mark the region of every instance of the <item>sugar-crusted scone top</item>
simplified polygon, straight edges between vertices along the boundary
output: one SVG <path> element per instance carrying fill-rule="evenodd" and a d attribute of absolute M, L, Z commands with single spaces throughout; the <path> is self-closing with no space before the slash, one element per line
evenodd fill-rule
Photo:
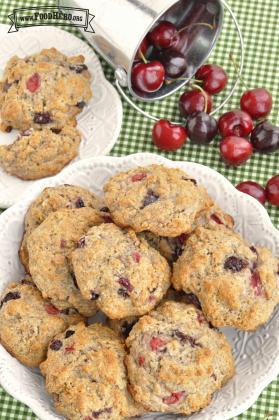
<path fill-rule="evenodd" d="M 80 135 L 77 129 L 73 127 L 67 126 L 62 129 L 57 129 L 53 130 L 45 127 L 41 130 L 26 130 L 17 138 L 13 144 L 0 146 L 0 165 L 5 171 L 22 179 L 31 180 L 39 179 L 48 176 L 54 175 L 58 172 L 68 163 L 77 156 L 80 142 Z"/>
<path fill-rule="evenodd" d="M 76 311 L 70 311 L 69 314 L 61 312 L 47 301 L 43 299 L 41 294 L 35 286 L 30 280 L 23 280 L 22 284 L 16 283 L 9 284 L 3 293 L 0 302 L 0 341 L 9 352 L 24 364 L 31 367 L 38 367 L 41 362 L 45 359 L 49 342 L 55 335 L 63 331 L 70 325 L 80 322 L 82 318 Z"/>
<path fill-rule="evenodd" d="M 99 212 L 88 207 L 77 209 L 61 209 L 50 214 L 42 224 L 35 229 L 27 239 L 27 246 L 29 257 L 29 267 L 33 280 L 45 298 L 49 298 L 56 307 L 63 309 L 74 307 L 84 316 L 93 316 L 96 312 L 96 306 L 95 302 L 84 299 L 81 294 L 77 286 L 71 267 L 69 259 L 71 253 L 75 248 L 80 237 L 88 231 L 90 227 L 103 222 Z"/>
<path fill-rule="evenodd" d="M 89 101 L 92 95 L 90 85 L 90 75 L 85 64 L 83 56 L 68 57 L 53 48 L 43 50 L 39 53 L 23 58 L 19 58 L 15 56 L 10 59 L 6 67 L 0 89 L 1 122 L 3 131 L 8 127 L 17 128 L 23 130 L 31 128 L 40 128 L 43 126 L 60 128 L 68 124 L 75 126 L 76 124 L 75 116 L 80 113 L 85 104 Z"/>
<path fill-rule="evenodd" d="M 126 370 L 124 364 L 125 349 L 123 345 L 113 331 L 101 324 L 94 324 L 87 327 L 81 323 L 78 325 L 70 328 L 64 333 L 59 335 L 50 343 L 47 360 L 41 364 L 41 370 L 46 379 L 46 387 L 48 392 L 53 394 L 57 411 L 68 419 L 79 420 L 99 418 L 103 420 L 120 420 L 124 418 L 140 414 L 144 411 L 135 404 L 128 392 Z"/>
<path fill-rule="evenodd" d="M 111 223 L 92 227 L 86 235 L 80 238 L 78 247 L 72 254 L 72 266 L 80 290 L 85 299 L 95 301 L 98 307 L 111 319 L 120 319 L 128 316 L 141 315 L 151 310 L 162 299 L 170 284 L 170 270 L 166 260 L 142 238 L 138 238 L 132 230 L 120 228 Z"/>
<path fill-rule="evenodd" d="M 187 233 L 192 231 L 195 220 L 205 209 L 212 206 L 212 201 L 203 187 L 197 185 L 196 181 L 192 179 L 183 171 L 179 169 L 165 167 L 161 165 L 152 165 L 144 167 L 138 167 L 134 169 L 114 175 L 109 180 L 104 186 L 105 198 L 106 204 L 110 210 L 115 223 L 121 226 L 130 226 L 137 232 L 147 230 L 157 235 L 164 236 L 177 236 L 183 233 Z"/>
<path fill-rule="evenodd" d="M 126 342 L 128 349 L 128 354 L 125 359 L 127 367 L 131 393 L 135 399 L 150 411 L 190 414 L 206 406 L 210 403 L 213 393 L 224 385 L 234 374 L 234 366 L 230 345 L 223 334 L 211 328 L 200 311 L 193 306 L 175 302 L 166 302 L 148 315 L 141 318 L 133 328 Z"/>
<path fill-rule="evenodd" d="M 245 330 L 253 330 L 268 321 L 275 307 L 279 302 L 279 288 L 278 259 L 274 257 L 268 249 L 259 247 L 255 248 L 247 242 L 238 234 L 223 226 L 213 229 L 202 227 L 197 228 L 187 241 L 186 247 L 174 266 L 172 281 L 174 286 L 179 290 L 196 294 L 201 304 L 204 314 L 215 327 L 230 326 Z"/>
<path fill-rule="evenodd" d="M 49 214 L 62 208 L 75 209 L 86 207 L 90 207 L 98 210 L 102 208 L 102 203 L 99 197 L 98 197 L 93 193 L 86 189 L 79 186 L 66 184 L 53 187 L 45 188 L 31 204 L 26 213 L 24 223 L 24 234 L 19 253 L 20 259 L 26 271 L 29 272 L 28 256 L 28 252 L 26 244 L 28 237 L 34 229 L 40 225 L 47 217 Z"/>

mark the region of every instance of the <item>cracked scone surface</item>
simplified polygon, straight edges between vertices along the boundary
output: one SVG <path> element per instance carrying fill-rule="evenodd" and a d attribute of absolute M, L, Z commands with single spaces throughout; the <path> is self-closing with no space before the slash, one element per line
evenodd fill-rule
<path fill-rule="evenodd" d="M 0 101 L 2 129 L 13 128 L 24 130 L 31 128 L 39 128 L 43 126 L 61 128 L 67 125 L 76 126 L 76 115 L 81 112 L 92 96 L 90 84 L 90 75 L 82 55 L 72 57 L 68 57 L 58 51 L 54 48 L 50 48 L 33 55 L 23 58 L 15 56 L 10 59 L 4 72 L 3 80 L 0 86 Z"/>
<path fill-rule="evenodd" d="M 212 206 L 212 201 L 203 187 L 197 185 L 196 181 L 192 179 L 183 171 L 179 169 L 165 167 L 162 165 L 151 165 L 144 167 L 138 167 L 134 169 L 114 175 L 109 180 L 104 186 L 105 200 L 107 206 L 110 210 L 113 219 L 117 225 L 124 226 L 130 226 L 137 232 L 147 230 L 157 235 L 174 237 L 184 233 L 192 232 L 195 221 L 199 214 L 207 208 Z"/>
<path fill-rule="evenodd" d="M 119 420 L 142 413 L 143 410 L 136 405 L 127 390 L 127 378 L 124 363 L 125 350 L 123 345 L 114 332 L 107 327 L 99 324 L 94 324 L 87 327 L 82 323 L 70 328 L 64 333 L 59 335 L 50 343 L 47 360 L 41 364 L 41 370 L 46 379 L 46 388 L 49 393 L 53 394 L 56 410 L 70 420 L 82 420 L 86 419 Z"/>
<path fill-rule="evenodd" d="M 54 336 L 63 331 L 71 324 L 76 324 L 83 319 L 76 311 L 72 310 L 67 313 L 62 313 L 49 302 L 43 299 L 41 294 L 38 289 L 34 286 L 30 280 L 23 280 L 21 284 L 17 283 L 12 283 L 8 285 L 2 295 L 0 302 L 0 340 L 2 345 L 15 357 L 24 364 L 30 367 L 38 367 L 42 361 L 46 359 L 47 350 L 49 342 Z"/>
<path fill-rule="evenodd" d="M 153 309 L 164 296 L 170 284 L 170 271 L 167 261 L 143 239 L 139 238 L 131 229 L 122 229 L 111 223 L 92 227 L 79 241 L 79 245 L 72 254 L 71 258 L 74 272 L 80 290 L 85 299 L 92 299 L 97 305 L 109 318 L 120 319 L 128 316 L 141 315 Z"/>
<path fill-rule="evenodd" d="M 96 312 L 96 303 L 83 298 L 77 286 L 76 282 L 69 259 L 70 255 L 77 245 L 79 238 L 89 230 L 89 228 L 97 224 L 102 223 L 102 218 L 96 210 L 86 207 L 78 209 L 61 209 L 52 213 L 32 232 L 27 241 L 27 246 L 29 257 L 29 264 L 30 272 L 34 282 L 42 293 L 45 298 L 49 298 L 56 307 L 60 309 L 65 309 L 71 307 L 75 307 L 83 316 L 93 316 Z"/>
<path fill-rule="evenodd" d="M 67 164 L 77 156 L 80 143 L 80 135 L 77 129 L 73 127 L 65 127 L 61 130 L 55 132 L 47 128 L 40 130 L 29 130 L 24 132 L 16 139 L 14 143 L 10 145 L 0 146 L 0 166 L 8 173 L 24 180 L 34 180 L 57 174 Z"/>
<path fill-rule="evenodd" d="M 125 359 L 131 392 L 135 400 L 144 406 L 145 410 L 173 413 L 179 413 L 188 415 L 205 407 L 210 403 L 213 393 L 224 385 L 234 375 L 234 364 L 230 346 L 227 340 L 223 334 L 211 328 L 199 310 L 192 305 L 174 302 L 166 302 L 148 315 L 141 318 L 133 328 L 126 342 L 128 349 L 128 354 Z"/>
<path fill-rule="evenodd" d="M 29 272 L 29 268 L 27 244 L 27 239 L 33 230 L 37 227 L 47 218 L 49 214 L 63 208 L 74 209 L 86 207 L 90 207 L 99 211 L 102 207 L 102 203 L 99 197 L 98 197 L 93 193 L 86 189 L 79 186 L 66 184 L 53 187 L 46 187 L 31 204 L 26 213 L 24 221 L 24 233 L 19 252 L 20 259 L 26 271 Z"/>
<path fill-rule="evenodd" d="M 159 236 L 152 233 L 153 232 L 145 231 L 140 234 L 148 241 L 148 243 L 156 249 L 171 263 L 175 262 L 182 253 L 186 245 L 188 234 L 182 234 L 178 236 L 174 237 L 169 237 Z M 202 226 L 210 226 L 213 228 L 217 225 L 223 224 L 229 228 L 233 229 L 234 223 L 233 218 L 228 214 L 221 210 L 217 205 L 213 205 L 213 206 L 200 213 L 199 217 L 196 219 L 193 227 Z"/>
<path fill-rule="evenodd" d="M 205 315 L 212 324 L 217 327 L 230 326 L 245 330 L 254 330 L 261 325 L 267 322 L 279 300 L 279 262 L 268 249 L 252 246 L 239 235 L 223 226 L 213 229 L 203 227 L 197 228 L 187 241 L 187 245 L 182 254 L 174 265 L 172 281 L 175 288 L 193 293 L 198 297 Z"/>

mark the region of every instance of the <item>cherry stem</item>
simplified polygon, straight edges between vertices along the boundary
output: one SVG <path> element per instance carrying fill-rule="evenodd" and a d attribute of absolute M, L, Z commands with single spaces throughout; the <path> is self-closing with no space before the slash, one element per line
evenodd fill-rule
<path fill-rule="evenodd" d="M 194 26 L 204 26 L 210 28 L 211 30 L 215 29 L 215 16 L 214 19 L 213 25 L 209 24 L 210 23 L 201 22 L 190 24 L 185 26 L 178 30 L 178 33 L 185 31 L 184 30 Z"/>
<path fill-rule="evenodd" d="M 205 101 L 205 103 L 204 112 L 207 113 L 208 107 L 208 97 L 206 93 L 199 85 L 194 84 L 191 86 L 197 89 L 203 94 Z"/>
<path fill-rule="evenodd" d="M 232 62 L 236 73 L 239 74 L 239 67 L 235 58 L 233 54 L 234 53 L 230 53 L 229 57 Z M 241 76 L 239 76 L 239 79 L 242 85 L 245 90 L 249 90 L 248 89 L 245 82 L 243 77 Z"/>
<path fill-rule="evenodd" d="M 139 54 L 142 60 L 146 65 L 148 62 L 146 58 L 140 49 Z"/>

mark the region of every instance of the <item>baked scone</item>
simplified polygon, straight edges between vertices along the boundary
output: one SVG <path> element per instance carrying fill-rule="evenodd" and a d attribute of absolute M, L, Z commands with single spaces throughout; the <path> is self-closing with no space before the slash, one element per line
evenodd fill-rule
<path fill-rule="evenodd" d="M 238 234 L 220 224 L 217 228 L 213 229 L 202 227 L 197 228 L 187 241 L 187 245 L 182 254 L 174 265 L 172 281 L 176 289 L 194 293 L 198 297 L 204 313 L 208 320 L 216 327 L 230 326 L 249 331 L 255 329 L 268 321 L 275 307 L 279 302 L 279 288 L 278 259 L 274 257 L 268 249 L 259 247 L 255 248 L 247 242 Z"/>
<path fill-rule="evenodd" d="M 143 316 L 135 325 L 127 338 L 126 343 L 129 352 L 125 359 L 127 368 L 131 394 L 137 402 L 143 405 L 146 410 L 167 413 L 174 413 L 188 415 L 205 407 L 210 403 L 213 393 L 224 385 L 234 375 L 234 363 L 230 346 L 225 336 L 221 333 L 211 328 L 199 310 L 192 305 L 174 302 L 166 302 L 148 315 Z"/>
<path fill-rule="evenodd" d="M 117 333 L 121 340 L 125 341 L 129 335 L 133 327 L 139 319 L 139 317 L 133 316 L 121 319 L 117 320 L 117 319 L 111 320 L 113 319 L 108 319 L 108 325 Z M 187 294 L 181 291 L 177 291 L 171 287 L 170 287 L 162 300 L 160 304 L 167 301 L 171 301 L 182 302 L 195 305 L 200 310 L 200 305 L 198 299 L 192 294 Z"/>
<path fill-rule="evenodd" d="M 125 350 L 123 345 L 112 330 L 100 324 L 93 324 L 88 327 L 81 323 L 76 326 L 70 328 L 66 332 L 55 337 L 49 346 L 47 360 L 41 364 L 41 370 L 46 379 L 46 390 L 52 394 L 57 411 L 68 419 L 75 420 L 93 419 L 112 420 L 121 420 L 126 417 L 134 416 L 143 412 L 142 408 L 138 407 L 129 394 L 127 387 L 127 378 L 124 363 Z"/>
<path fill-rule="evenodd" d="M 76 280 L 82 295 L 86 299 L 95 301 L 98 307 L 111 319 L 120 319 L 129 316 L 143 315 L 155 307 L 163 297 L 170 285 L 170 271 L 167 261 L 143 239 L 138 237 L 131 229 L 122 229 L 111 223 L 92 227 L 85 236 L 80 238 L 78 247 L 73 251 L 71 259 Z"/>
<path fill-rule="evenodd" d="M 185 247 L 188 236 L 188 234 L 182 234 L 176 237 L 167 237 L 154 235 L 153 232 L 145 231 L 140 234 L 148 241 L 148 243 L 156 249 L 171 263 L 175 262 L 182 253 Z M 214 227 L 219 224 L 223 224 L 229 228 L 233 228 L 234 222 L 232 217 L 228 214 L 221 210 L 217 205 L 213 205 L 213 206 L 207 209 L 199 215 L 199 216 L 195 221 L 193 226 L 194 228 L 201 225 L 210 226 Z"/>
<path fill-rule="evenodd" d="M 54 336 L 63 331 L 70 325 L 75 324 L 82 321 L 82 317 L 74 310 L 61 312 L 49 302 L 43 299 L 41 294 L 29 278 L 20 283 L 12 283 L 8 285 L 2 295 L 0 302 L 0 342 L 11 354 L 24 364 L 30 367 L 38 367 L 46 357 L 48 345 L 50 341 Z"/>
<path fill-rule="evenodd" d="M 189 177 L 184 171 L 176 168 L 170 168 L 159 165 L 152 165 L 144 167 L 138 167 L 125 172 L 119 173 L 111 177 L 104 187 L 106 205 L 110 210 L 113 219 L 116 224 L 123 227 L 130 226 L 137 232 L 141 232 L 146 230 L 150 231 L 156 235 L 176 237 L 184 233 L 188 233 L 193 230 L 196 218 L 200 215 L 201 212 L 212 206 L 212 201 L 203 187 L 197 185 L 197 182 Z"/>
<path fill-rule="evenodd" d="M 29 207 L 26 213 L 24 223 L 24 233 L 19 252 L 19 257 L 27 273 L 29 273 L 28 254 L 26 243 L 28 237 L 34 229 L 40 225 L 47 217 L 51 213 L 60 209 L 65 208 L 73 209 L 77 208 L 90 207 L 100 211 L 103 206 L 100 198 L 88 190 L 79 186 L 65 184 L 54 187 L 45 188 Z M 106 210 L 104 207 L 105 212 L 103 212 L 104 216 L 106 215 Z"/>
<path fill-rule="evenodd" d="M 36 228 L 27 239 L 27 246 L 29 257 L 29 266 L 31 275 L 34 282 L 41 292 L 44 298 L 49 298 L 53 304 L 59 309 L 65 309 L 71 307 L 75 307 L 83 316 L 93 316 L 96 312 L 96 305 L 95 301 L 84 299 L 79 290 L 68 259 L 75 248 L 80 237 L 87 232 L 89 228 L 103 221 L 98 211 L 88 207 L 77 209 L 61 209 L 50 214 L 43 223 Z"/>
<path fill-rule="evenodd" d="M 62 128 L 68 125 L 76 126 L 76 115 L 81 112 L 92 96 L 90 84 L 90 74 L 87 67 L 84 63 L 84 57 L 81 55 L 69 58 L 53 48 L 43 50 L 39 53 L 23 58 L 13 56 L 9 61 L 4 72 L 3 81 L 0 86 L 0 111 L 2 130 L 14 128 L 25 130 L 32 128 L 39 129 L 43 127 Z"/>
<path fill-rule="evenodd" d="M 34 180 L 57 174 L 67 164 L 77 156 L 80 143 L 80 134 L 78 130 L 69 126 L 62 129 L 54 129 L 44 128 L 41 130 L 29 130 L 23 131 L 13 144 L 0 146 L 0 166 L 8 173 L 24 180 Z"/>

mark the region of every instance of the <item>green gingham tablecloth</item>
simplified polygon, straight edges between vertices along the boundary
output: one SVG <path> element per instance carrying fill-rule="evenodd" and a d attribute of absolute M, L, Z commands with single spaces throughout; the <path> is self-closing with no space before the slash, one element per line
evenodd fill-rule
<path fill-rule="evenodd" d="M 278 108 L 279 104 L 279 68 L 278 64 L 279 56 L 279 0 L 229 0 L 230 5 L 237 16 L 243 32 L 246 47 L 245 52 L 245 65 L 244 74 L 245 84 L 250 88 L 264 86 L 273 93 L 274 105 L 271 117 L 275 123 L 279 124 Z M 151 139 L 152 123 L 137 113 L 127 104 L 123 102 L 123 124 L 119 139 L 111 152 L 112 156 L 121 156 L 137 152 L 147 151 L 161 154 L 173 160 L 187 160 L 197 162 L 211 167 L 223 174 L 234 184 L 247 180 L 254 180 L 264 185 L 269 178 L 279 172 L 279 153 L 268 156 L 260 156 L 256 154 L 244 166 L 237 168 L 229 168 L 220 161 L 218 149 L 218 139 L 208 147 L 195 146 L 189 143 L 180 150 L 174 153 L 163 153 L 153 146 Z M 226 11 L 223 31 L 216 47 L 210 58 L 211 62 L 224 66 L 230 77 L 230 86 L 235 77 L 234 67 L 229 59 L 230 52 L 239 57 L 239 44 L 231 19 Z M 246 412 L 241 415 L 236 419 L 279 420 L 279 378 L 271 383 L 263 392 L 255 404 Z M 31 410 L 11 397 L 0 387 L 0 419 L 36 419 Z M 40 5 L 53 5 L 57 2 L 50 0 L 0 0 L 0 23 L 11 23 L 8 16 L 16 8 Z M 166 118 L 178 121 L 180 117 L 177 108 L 178 94 L 156 104 L 144 104 L 145 110 Z M 243 89 L 240 85 L 234 96 L 230 101 L 225 110 L 233 109 L 239 106 L 239 98 Z M 266 207 L 275 226 L 279 228 L 279 209 L 268 205 Z M 113 72 L 106 63 L 102 60 L 103 67 L 107 78 L 113 82 Z M 227 91 L 215 98 L 217 104 L 225 97 Z M 76 35 L 81 36 L 78 31 L 72 30 Z M 94 0 L 92 3 L 92 10 L 94 15 Z"/>

